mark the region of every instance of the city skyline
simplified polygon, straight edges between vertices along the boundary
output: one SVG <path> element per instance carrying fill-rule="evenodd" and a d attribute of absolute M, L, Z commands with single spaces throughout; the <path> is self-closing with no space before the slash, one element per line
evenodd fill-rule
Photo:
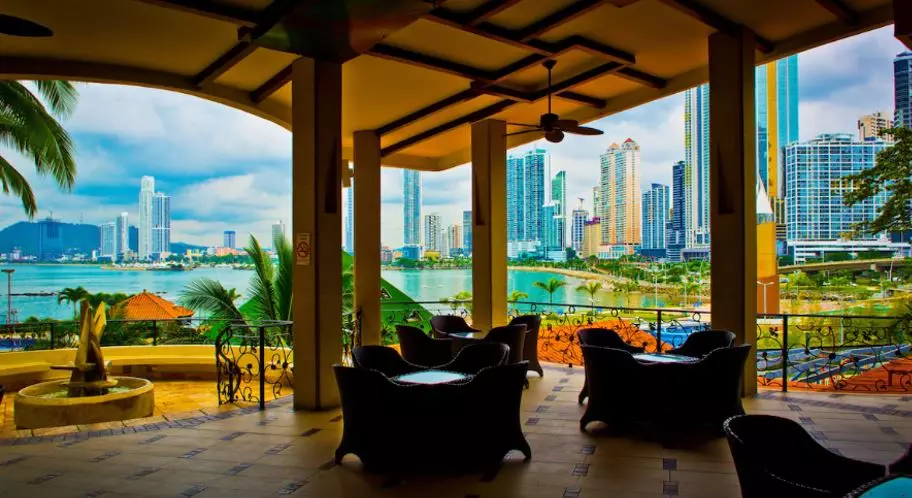
<path fill-rule="evenodd" d="M 244 113 L 195 98 L 168 92 L 114 85 L 80 84 L 81 103 L 73 117 L 63 123 L 72 133 L 77 144 L 79 174 L 73 194 L 58 193 L 51 182 L 26 171 L 39 199 L 39 220 L 53 210 L 56 218 L 102 225 L 117 213 L 127 211 L 131 220 L 138 220 L 136 186 L 143 172 L 154 172 L 158 188 L 172 195 L 172 240 L 206 246 L 218 245 L 224 229 L 234 229 L 246 239 L 248 232 L 268 241 L 272 224 L 278 219 L 290 220 L 290 135 L 281 128 Z M 878 111 L 893 113 L 893 58 L 903 50 L 886 28 L 800 54 L 801 141 L 826 132 L 854 132 L 858 117 Z M 611 137 L 632 136 L 642 147 L 641 182 L 672 185 L 672 164 L 683 157 L 683 96 L 679 94 L 591 123 Z M 548 145 L 553 170 L 567 170 L 567 198 L 584 197 L 587 209 L 591 209 L 591 187 L 597 183 L 597 157 L 611 142 L 605 137 L 569 137 L 559 146 Z M 469 167 L 463 166 L 445 172 L 424 174 L 424 210 L 440 212 L 444 225 L 456 224 L 471 205 Z M 382 243 L 394 248 L 402 244 L 402 169 L 383 168 Z M 25 219 L 13 198 L 0 201 L 0 226 Z M 538 141 L 510 152 L 517 154 L 544 143 Z M 14 163 L 22 160 L 16 153 L 9 153 Z"/>

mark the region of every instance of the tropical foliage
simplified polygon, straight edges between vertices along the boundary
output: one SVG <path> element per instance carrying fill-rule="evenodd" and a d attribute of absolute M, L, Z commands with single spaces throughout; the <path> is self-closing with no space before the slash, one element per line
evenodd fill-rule
<path fill-rule="evenodd" d="M 545 282 L 537 281 L 532 284 L 538 288 L 543 290 L 549 294 L 549 303 L 553 304 L 554 293 L 567 285 L 566 281 L 553 277 Z"/>
<path fill-rule="evenodd" d="M 74 320 L 77 320 L 79 316 L 78 305 L 80 301 L 87 298 L 90 294 L 86 289 L 81 286 L 74 288 L 64 288 L 58 293 L 57 300 L 58 304 L 65 302 L 73 304 L 74 316 Z"/>
<path fill-rule="evenodd" d="M 863 220 L 852 225 L 856 233 L 878 234 L 882 233 L 907 231 L 912 230 L 912 129 L 901 127 L 882 130 L 881 136 L 892 136 L 895 142 L 893 146 L 884 149 L 877 154 L 875 165 L 858 173 L 841 178 L 841 183 L 852 186 L 844 192 L 843 198 L 846 205 L 852 206 L 870 199 L 886 191 L 888 197 L 874 220 Z"/>
<path fill-rule="evenodd" d="M 292 320 L 292 287 L 293 253 L 292 248 L 285 235 L 279 234 L 274 241 L 275 250 L 278 257 L 277 265 L 265 251 L 257 239 L 252 234 L 245 250 L 252 261 L 254 274 L 250 279 L 249 298 L 243 313 L 236 303 L 240 296 L 235 289 L 227 289 L 218 281 L 208 278 L 200 278 L 189 283 L 181 293 L 182 303 L 188 308 L 201 310 L 207 313 L 213 318 L 228 320 L 242 320 L 246 319 L 263 320 Z"/>
<path fill-rule="evenodd" d="M 595 297 L 598 292 L 602 290 L 603 286 L 602 282 L 598 281 L 588 281 L 583 284 L 579 285 L 575 290 L 588 294 L 589 298 L 589 304 L 594 306 L 595 302 Z"/>
<path fill-rule="evenodd" d="M 37 96 L 23 83 L 15 81 L 0 81 L 0 144 L 8 146 L 32 161 L 37 174 L 50 176 L 61 190 L 72 190 L 76 176 L 76 164 L 74 156 L 74 145 L 69 135 L 56 119 L 69 117 L 75 109 L 78 95 L 72 84 L 64 81 L 36 81 L 32 83 L 37 92 Z M 24 211 L 29 218 L 34 218 L 38 209 L 37 199 L 31 187 L 21 172 L 6 158 L 0 155 L 0 186 L 4 194 L 17 196 L 21 201 Z"/>

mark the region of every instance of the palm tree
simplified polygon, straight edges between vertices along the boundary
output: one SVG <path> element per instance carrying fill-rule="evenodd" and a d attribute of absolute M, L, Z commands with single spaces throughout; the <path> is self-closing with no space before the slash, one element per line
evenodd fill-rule
<path fill-rule="evenodd" d="M 546 282 L 537 281 L 533 283 L 534 286 L 539 288 L 543 290 L 549 294 L 549 303 L 553 305 L 553 294 L 558 290 L 566 286 L 566 281 L 553 277 Z"/>
<path fill-rule="evenodd" d="M 506 300 L 513 305 L 515 310 L 519 308 L 515 305 L 521 300 L 528 299 L 528 294 L 522 291 L 514 290 L 510 292 Z"/>
<path fill-rule="evenodd" d="M 90 294 L 86 289 L 81 286 L 74 288 L 63 288 L 58 294 L 58 304 L 63 302 L 72 303 L 74 310 L 74 320 L 78 320 L 78 303 L 82 300 L 87 298 Z"/>
<path fill-rule="evenodd" d="M 29 88 L 17 81 L 0 81 L 0 143 L 4 143 L 33 161 L 38 174 L 51 176 L 61 190 L 70 191 L 75 181 L 76 166 L 72 139 L 52 114 L 59 118 L 66 118 L 74 111 L 78 95 L 72 84 L 64 81 L 35 81 L 34 86 L 41 98 L 32 93 Z M 38 211 L 36 198 L 26 178 L 7 159 L 0 155 L 0 186 L 4 193 L 19 197 L 27 216 L 32 219 Z M 50 114 L 45 106 L 50 107 Z"/>
<path fill-rule="evenodd" d="M 589 281 L 585 283 L 580 285 L 575 289 L 578 291 L 583 292 L 589 295 L 589 302 L 590 306 L 593 306 L 595 302 L 595 296 L 603 287 L 603 283 L 599 281 Z"/>
<path fill-rule="evenodd" d="M 293 267 L 293 250 L 285 235 L 278 234 L 274 241 L 275 252 L 278 256 L 278 267 L 266 253 L 256 238 L 251 234 L 246 251 L 252 262 L 254 274 L 251 278 L 248 293 L 250 295 L 248 317 L 261 320 L 292 320 L 292 289 L 291 282 Z M 205 310 L 214 318 L 228 320 L 243 320 L 244 316 L 233 301 L 239 297 L 234 289 L 228 290 L 219 282 L 212 279 L 202 278 L 190 282 L 181 293 L 182 302 L 187 308 Z"/>

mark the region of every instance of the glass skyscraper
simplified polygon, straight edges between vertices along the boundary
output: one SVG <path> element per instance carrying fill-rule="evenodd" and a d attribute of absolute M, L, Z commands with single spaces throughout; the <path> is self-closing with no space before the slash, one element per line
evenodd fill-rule
<path fill-rule="evenodd" d="M 585 232 L 585 225 L 588 220 L 589 214 L 582 205 L 583 199 L 580 197 L 580 204 L 576 209 L 572 211 L 571 236 L 571 246 L 576 252 L 579 258 L 583 249 L 583 243 Z"/>
<path fill-rule="evenodd" d="M 757 180 L 769 197 L 773 210 L 780 215 L 784 209 L 780 195 L 781 165 L 785 147 L 799 139 L 798 60 L 795 55 L 755 68 L 756 82 L 755 108 L 757 121 L 756 168 Z M 709 85 L 705 84 L 685 92 L 685 141 L 684 202 L 683 217 L 686 247 L 707 247 L 710 242 L 710 220 L 709 171 L 710 165 L 709 134 L 710 130 Z"/>
<path fill-rule="evenodd" d="M 405 245 L 420 245 L 420 222 L 421 200 L 421 193 L 420 172 L 407 169 L 403 171 L 403 195 L 404 199 L 403 208 L 404 208 L 403 215 L 404 241 Z"/>
<path fill-rule="evenodd" d="M 894 102 L 895 106 L 894 121 L 894 126 L 912 128 L 912 52 L 903 52 L 894 59 Z"/>
<path fill-rule="evenodd" d="M 116 224 L 113 222 L 109 222 L 101 225 L 101 244 L 100 255 L 106 257 L 111 257 L 113 260 L 116 256 Z"/>
<path fill-rule="evenodd" d="M 441 250 L 440 244 L 441 232 L 441 217 L 435 213 L 433 214 L 424 215 L 424 246 L 426 250 L 437 251 Z"/>
<path fill-rule="evenodd" d="M 123 211 L 115 221 L 115 253 L 114 258 L 117 260 L 125 260 L 129 253 L 129 226 L 128 213 Z"/>
<path fill-rule="evenodd" d="M 152 249 L 152 219 L 153 215 L 152 198 L 154 194 L 155 186 L 154 177 L 144 175 L 141 179 L 141 187 L 139 203 L 139 226 L 138 255 L 140 259 L 146 259 L 151 257 Z"/>
<path fill-rule="evenodd" d="M 170 252 L 171 242 L 171 232 L 170 197 L 160 192 L 156 192 L 152 198 L 152 254 L 157 256 L 164 252 Z"/>
<path fill-rule="evenodd" d="M 667 257 L 672 262 L 681 262 L 681 251 L 684 247 L 685 239 L 685 221 L 684 223 L 686 197 L 684 180 L 686 169 L 686 163 L 683 161 L 679 161 L 672 166 L 672 204 L 670 229 L 666 234 L 667 239 L 666 243 Z"/>
<path fill-rule="evenodd" d="M 875 164 L 876 154 L 888 146 L 883 140 L 855 141 L 851 134 L 823 134 L 808 142 L 790 144 L 786 149 L 785 193 L 788 206 L 787 219 L 787 238 L 790 245 L 798 241 L 837 241 L 846 238 L 854 223 L 873 219 L 886 201 L 888 194 L 882 191 L 872 198 L 851 207 L 844 205 L 843 194 L 852 188 L 852 184 L 842 178 L 872 168 Z M 851 239 L 875 239 L 869 235 L 856 235 Z"/>
<path fill-rule="evenodd" d="M 225 230 L 223 233 L 223 247 L 231 249 L 236 249 L 236 232 L 233 230 Z"/>
<path fill-rule="evenodd" d="M 705 84 L 685 92 L 685 164 L 683 180 L 684 194 L 683 200 L 684 236 L 685 247 L 707 247 L 710 242 L 710 224 L 709 215 L 710 207 L 709 184 L 710 153 L 709 148 L 710 115 L 709 110 L 709 85 Z"/>
<path fill-rule="evenodd" d="M 515 242 L 525 240 L 524 210 L 525 176 L 525 165 L 523 156 L 508 156 L 507 163 L 507 242 Z"/>
<path fill-rule="evenodd" d="M 563 249 L 566 244 L 566 230 L 567 208 L 567 194 L 566 171 L 563 170 L 556 173 L 551 181 L 551 200 L 555 205 L 555 212 L 553 217 L 554 229 L 554 239 L 551 247 L 557 249 Z"/>
<path fill-rule="evenodd" d="M 546 151 L 542 149 L 534 149 L 524 154 L 524 166 L 525 174 L 523 198 L 523 220 L 525 236 L 524 240 L 544 242 L 545 222 L 543 207 L 546 201 L 546 180 L 548 176 L 548 156 Z"/>
<path fill-rule="evenodd" d="M 669 208 L 669 186 L 653 183 L 650 188 L 642 194 L 642 239 L 641 248 L 648 250 L 659 250 L 666 249 L 666 225 Z"/>

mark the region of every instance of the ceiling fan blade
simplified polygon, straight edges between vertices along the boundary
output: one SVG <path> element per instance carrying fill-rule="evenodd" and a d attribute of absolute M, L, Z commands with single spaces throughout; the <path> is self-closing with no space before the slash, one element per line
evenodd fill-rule
<path fill-rule="evenodd" d="M 605 132 L 594 128 L 582 126 L 576 126 L 578 127 L 566 128 L 562 128 L 565 132 L 578 135 L 583 135 L 592 136 L 601 135 Z"/>
<path fill-rule="evenodd" d="M 516 132 L 508 133 L 504 136 L 511 136 L 524 134 L 533 133 L 538 133 L 542 132 L 542 130 L 538 128 L 534 128 L 536 129 L 532 129 L 520 131 Z"/>
<path fill-rule="evenodd" d="M 564 133 L 559 129 L 555 129 L 545 133 L 545 139 L 552 143 L 560 143 L 564 138 Z"/>
<path fill-rule="evenodd" d="M 514 123 L 508 122 L 507 125 L 512 126 L 519 126 L 533 128 L 538 128 L 541 126 L 537 125 L 520 123 Z"/>
<path fill-rule="evenodd" d="M 579 126 L 579 121 L 575 120 L 565 119 L 560 119 L 556 121 L 555 125 L 560 128 L 565 130 L 569 128 L 575 128 Z"/>

